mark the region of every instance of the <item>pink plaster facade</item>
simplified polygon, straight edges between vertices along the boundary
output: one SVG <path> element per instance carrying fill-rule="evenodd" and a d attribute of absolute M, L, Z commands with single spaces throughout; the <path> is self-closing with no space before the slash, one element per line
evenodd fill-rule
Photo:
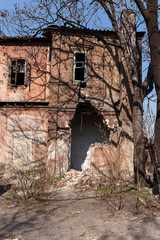
<path fill-rule="evenodd" d="M 49 73 L 48 57 L 49 45 L 48 41 L 41 39 L 36 39 L 31 41 L 20 39 L 9 38 L 1 41 L 0 46 L 0 100 L 1 104 L 0 115 L 0 130 L 1 148 L 0 152 L 1 160 L 1 169 L 3 173 L 8 173 L 12 168 L 17 168 L 22 170 L 26 170 L 38 164 L 39 161 L 43 162 L 47 162 L 47 143 L 48 121 L 48 105 L 49 95 L 48 86 L 50 74 Z M 12 59 L 24 59 L 27 61 L 26 78 L 26 83 L 23 85 L 15 86 L 11 84 L 10 67 L 10 63 Z"/>
<path fill-rule="evenodd" d="M 1 103 L 0 118 L 1 145 L 0 154 L 4 173 L 13 167 L 26 170 L 42 162 L 46 164 L 50 172 L 54 174 L 60 174 L 72 168 L 79 170 L 84 170 L 89 169 L 102 172 L 107 175 L 121 173 L 123 177 L 127 178 L 133 175 L 133 150 L 132 115 L 130 109 L 130 103 L 127 90 L 129 88 L 132 95 L 132 90 L 123 65 L 120 48 L 115 46 L 119 43 L 114 32 L 95 31 L 89 33 L 83 30 L 52 26 L 46 30 L 45 34 L 46 38 L 38 38 L 33 40 L 27 41 L 23 39 L 9 39 L 1 41 L 0 46 L 0 53 L 1 57 L 0 66 L 0 99 Z M 27 59 L 27 81 L 25 86 L 12 86 L 9 81 L 9 63 L 10 59 Z M 82 82 L 74 80 L 75 68 L 74 68 L 76 52 L 85 54 L 85 77 Z M 139 44 L 141 44 L 142 34 L 138 35 Z M 120 101 L 124 101 L 120 112 L 119 106 Z M 107 136 L 104 136 L 104 129 L 107 130 Z M 103 42 L 99 40 L 98 35 L 105 41 Z M 136 61 L 140 61 L 139 55 Z"/>

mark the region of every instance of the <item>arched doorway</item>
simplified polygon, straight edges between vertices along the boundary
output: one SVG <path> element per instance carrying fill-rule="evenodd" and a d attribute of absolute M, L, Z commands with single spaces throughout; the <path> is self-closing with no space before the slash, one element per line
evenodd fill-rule
<path fill-rule="evenodd" d="M 104 130 L 107 131 L 102 121 L 102 117 L 99 116 L 91 105 L 91 104 L 82 103 L 78 105 L 71 127 L 72 127 L 71 150 L 71 168 L 80 171 L 82 170 L 81 166 L 84 162 L 86 158 L 90 145 L 94 143 L 99 143 L 103 141 L 104 141 Z"/>

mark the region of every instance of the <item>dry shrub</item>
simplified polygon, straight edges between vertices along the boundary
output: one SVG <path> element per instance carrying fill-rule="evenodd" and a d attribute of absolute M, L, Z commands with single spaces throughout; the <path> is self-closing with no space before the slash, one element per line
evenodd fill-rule
<path fill-rule="evenodd" d="M 31 199 L 40 200 L 45 199 L 47 198 L 50 186 L 53 184 L 53 179 L 44 165 L 43 165 L 36 167 L 26 171 L 18 170 L 16 169 L 12 170 L 12 184 L 13 182 L 12 188 L 14 196 L 14 198 L 15 198 L 22 201 L 28 201 L 26 200 L 33 198 Z"/>

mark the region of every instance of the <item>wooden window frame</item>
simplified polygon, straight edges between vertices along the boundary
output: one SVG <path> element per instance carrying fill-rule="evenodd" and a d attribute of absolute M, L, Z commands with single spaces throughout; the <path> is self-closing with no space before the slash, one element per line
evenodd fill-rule
<path fill-rule="evenodd" d="M 16 87 L 27 86 L 27 72 L 28 60 L 24 58 L 11 58 L 9 64 L 9 74 L 8 85 L 13 86 L 11 87 Z M 24 61 L 24 75 L 23 84 L 18 84 L 17 80 L 18 68 L 18 62 L 20 61 Z M 16 62 L 16 66 L 15 79 L 15 83 L 12 83 L 12 66 L 13 62 Z"/>
<path fill-rule="evenodd" d="M 74 56 L 73 71 L 73 82 L 79 83 L 80 82 L 85 83 L 86 81 L 86 61 L 87 59 L 86 52 L 82 51 L 74 51 Z M 82 67 L 77 67 L 76 65 L 77 63 L 82 64 L 84 69 L 84 80 L 80 79 L 76 79 L 76 68 L 80 68 Z M 84 55 L 84 61 L 76 61 L 76 54 L 78 53 L 83 53 Z"/>

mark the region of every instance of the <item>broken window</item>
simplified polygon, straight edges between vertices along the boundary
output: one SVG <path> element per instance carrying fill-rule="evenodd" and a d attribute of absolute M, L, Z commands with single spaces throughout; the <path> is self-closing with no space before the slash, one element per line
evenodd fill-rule
<path fill-rule="evenodd" d="M 9 84 L 13 86 L 21 86 L 26 85 L 26 80 L 27 64 L 27 60 L 25 59 L 11 59 L 10 63 L 9 76 Z"/>
<path fill-rule="evenodd" d="M 85 82 L 86 80 L 86 54 L 83 52 L 75 52 L 74 55 L 74 81 Z"/>

